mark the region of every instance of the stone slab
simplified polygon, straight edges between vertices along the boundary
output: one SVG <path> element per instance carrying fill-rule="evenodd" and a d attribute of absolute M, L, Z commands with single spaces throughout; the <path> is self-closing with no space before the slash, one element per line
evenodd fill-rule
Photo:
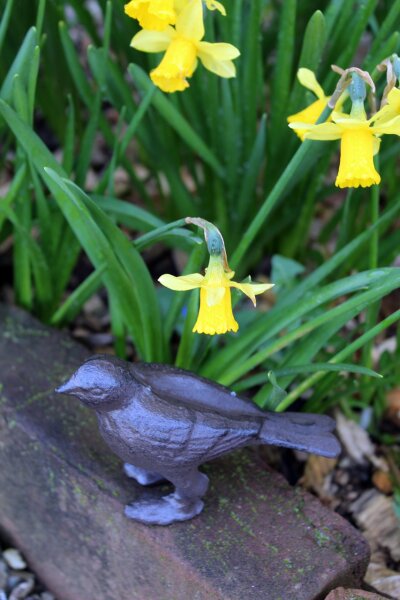
<path fill-rule="evenodd" d="M 338 586 L 359 587 L 368 562 L 369 550 L 364 538 L 347 522 L 300 488 L 291 488 L 281 476 L 269 470 L 254 451 L 244 450 L 204 467 L 212 482 L 204 512 L 194 520 L 165 527 L 150 527 L 129 521 L 123 515 L 123 506 L 140 495 L 160 495 L 169 488 L 144 489 L 123 475 L 119 459 L 111 454 L 98 434 L 95 415 L 76 401 L 53 393 L 53 389 L 74 370 L 87 355 L 87 351 L 64 334 L 44 326 L 22 311 L 0 305 L 0 526 L 22 552 L 46 585 L 61 600 L 288 600 L 320 600 Z"/>
<path fill-rule="evenodd" d="M 367 592 L 360 589 L 350 589 L 338 588 L 329 593 L 325 600 L 386 600 L 384 596 L 374 593 Z"/>

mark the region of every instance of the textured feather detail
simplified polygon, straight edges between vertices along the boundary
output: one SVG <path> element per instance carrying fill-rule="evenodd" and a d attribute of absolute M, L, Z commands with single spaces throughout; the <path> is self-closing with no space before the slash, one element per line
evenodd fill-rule
<path fill-rule="evenodd" d="M 331 458 L 338 456 L 341 450 L 340 444 L 332 433 L 335 427 L 335 421 L 329 417 L 324 415 L 317 415 L 302 413 L 269 413 L 260 430 L 259 437 L 261 443 L 270 444 L 289 448 L 293 448 Z"/>

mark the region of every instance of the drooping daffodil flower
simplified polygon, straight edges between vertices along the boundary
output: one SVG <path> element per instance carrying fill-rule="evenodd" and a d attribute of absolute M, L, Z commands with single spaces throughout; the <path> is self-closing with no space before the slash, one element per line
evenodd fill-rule
<path fill-rule="evenodd" d="M 380 183 L 381 178 L 374 165 L 373 156 L 379 151 L 380 141 L 380 136 L 386 134 L 400 135 L 400 116 L 390 120 L 381 120 L 381 110 L 368 120 L 363 107 L 349 115 L 342 113 L 332 112 L 332 121 L 316 125 L 312 125 L 296 122 L 289 125 L 293 129 L 302 131 L 305 139 L 329 141 L 341 139 L 340 163 L 335 185 L 340 188 L 355 187 L 367 187 Z"/>
<path fill-rule="evenodd" d="M 196 68 L 199 59 L 206 68 L 220 76 L 226 78 L 234 77 L 236 73 L 235 67 L 232 61 L 240 55 L 239 50 L 231 44 L 225 43 L 210 43 L 202 41 L 205 32 L 203 21 L 203 9 L 201 0 L 190 0 L 177 17 L 175 28 L 168 26 L 162 31 L 154 31 L 142 30 L 135 35 L 131 42 L 131 46 L 138 50 L 146 52 L 166 52 L 160 63 L 150 74 L 153 83 L 165 92 L 184 91 L 189 85 L 187 79 L 191 77 Z"/>
<path fill-rule="evenodd" d="M 177 291 L 186 291 L 200 288 L 200 307 L 197 320 L 193 328 L 193 332 L 201 333 L 210 335 L 221 334 L 231 331 L 236 332 L 239 327 L 233 315 L 230 288 L 237 288 L 249 297 L 255 306 L 256 302 L 255 296 L 262 293 L 271 288 L 274 284 L 239 283 L 232 280 L 235 272 L 226 269 L 220 256 L 211 256 L 208 267 L 204 276 L 198 273 L 177 277 L 167 274 L 161 276 L 158 281 L 167 288 Z"/>

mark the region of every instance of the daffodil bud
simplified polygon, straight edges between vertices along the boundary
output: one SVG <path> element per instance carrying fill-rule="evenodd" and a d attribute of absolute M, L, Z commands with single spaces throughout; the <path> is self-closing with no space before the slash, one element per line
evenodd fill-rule
<path fill-rule="evenodd" d="M 365 81 L 362 79 L 358 73 L 353 72 L 351 75 L 351 81 L 348 88 L 349 93 L 352 103 L 357 103 L 364 102 L 367 94 Z"/>
<path fill-rule="evenodd" d="M 392 60 L 393 70 L 395 74 L 397 80 L 400 82 L 400 58 L 396 55 L 398 54 L 394 54 L 392 57 Z"/>
<path fill-rule="evenodd" d="M 205 239 L 210 256 L 221 256 L 224 260 L 227 266 L 226 258 L 226 254 L 224 241 L 222 235 L 217 227 L 212 223 L 200 218 L 192 218 L 186 218 L 186 223 L 196 225 L 204 230 Z"/>

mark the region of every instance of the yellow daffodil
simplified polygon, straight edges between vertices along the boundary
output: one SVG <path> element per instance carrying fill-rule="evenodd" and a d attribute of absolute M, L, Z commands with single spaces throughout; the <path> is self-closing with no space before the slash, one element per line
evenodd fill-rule
<path fill-rule="evenodd" d="M 251 299 L 256 306 L 256 295 L 260 294 L 271 288 L 273 284 L 238 283 L 233 281 L 234 272 L 225 270 L 221 256 L 210 256 L 209 265 L 204 276 L 198 273 L 177 277 L 166 274 L 159 278 L 160 283 L 170 289 L 177 291 L 185 291 L 200 288 L 200 307 L 198 317 L 192 332 L 202 333 L 210 335 L 223 334 L 229 331 L 237 331 L 239 326 L 233 316 L 231 300 L 231 287 L 239 289 Z"/>
<path fill-rule="evenodd" d="M 124 8 L 126 14 L 132 18 L 137 19 L 142 27 L 149 30 L 160 31 L 164 30 L 169 25 L 174 25 L 176 21 L 175 0 L 131 0 Z"/>
<path fill-rule="evenodd" d="M 153 83 L 166 92 L 184 91 L 189 86 L 187 79 L 191 77 L 197 66 L 198 58 L 207 69 L 222 77 L 230 78 L 235 76 L 235 67 L 232 60 L 240 55 L 239 50 L 229 43 L 210 43 L 201 41 L 204 36 L 203 12 L 201 0 L 191 0 L 177 17 L 175 28 L 168 26 L 162 31 L 153 31 L 143 30 L 136 34 L 132 40 L 131 45 L 135 49 L 146 52 L 157 52 L 166 51 L 164 56 L 160 63 L 150 74 Z"/>
<path fill-rule="evenodd" d="M 318 99 L 304 109 L 292 115 L 287 118 L 288 123 L 299 122 L 309 124 L 315 124 L 329 101 L 330 97 L 326 96 L 322 88 L 318 82 L 313 71 L 305 68 L 300 68 L 297 73 L 297 78 L 302 86 L 312 91 Z M 293 128 L 298 137 L 303 141 L 305 133 L 300 129 Z"/>
<path fill-rule="evenodd" d="M 387 97 L 387 102 L 375 116 L 375 121 L 381 123 L 384 121 L 389 121 L 398 116 L 400 116 L 400 89 L 394 87 L 389 93 Z"/>
<path fill-rule="evenodd" d="M 373 156 L 378 152 L 380 143 L 379 135 L 388 134 L 400 135 L 400 116 L 388 121 L 380 122 L 380 112 L 367 121 L 364 108 L 355 113 L 348 116 L 342 113 L 332 113 L 332 122 L 315 125 L 308 125 L 304 123 L 292 123 L 288 126 L 294 129 L 299 129 L 303 132 L 306 139 L 319 140 L 341 140 L 341 152 L 339 169 L 335 184 L 340 188 L 351 187 L 368 187 L 375 184 L 379 184 L 381 178 L 374 165 Z"/>

